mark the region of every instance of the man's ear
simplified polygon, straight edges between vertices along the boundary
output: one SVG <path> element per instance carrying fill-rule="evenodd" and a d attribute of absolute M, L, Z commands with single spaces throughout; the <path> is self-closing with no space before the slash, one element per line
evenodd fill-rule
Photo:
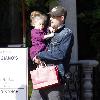
<path fill-rule="evenodd" d="M 61 16 L 61 20 L 64 21 L 64 16 Z"/>

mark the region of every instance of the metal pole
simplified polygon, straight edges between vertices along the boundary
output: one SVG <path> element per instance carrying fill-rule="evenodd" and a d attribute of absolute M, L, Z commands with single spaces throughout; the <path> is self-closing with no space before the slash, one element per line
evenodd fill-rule
<path fill-rule="evenodd" d="M 22 13 L 23 25 L 23 47 L 26 47 L 26 26 L 25 13 L 25 7 L 24 0 L 22 0 Z"/>

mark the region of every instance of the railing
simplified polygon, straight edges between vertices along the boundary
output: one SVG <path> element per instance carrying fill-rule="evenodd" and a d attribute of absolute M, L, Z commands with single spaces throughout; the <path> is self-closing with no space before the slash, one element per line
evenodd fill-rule
<path fill-rule="evenodd" d="M 76 64 L 75 62 L 74 64 L 70 64 L 70 67 L 68 73 L 66 75 L 66 81 L 64 89 L 64 96 L 63 100 L 82 100 L 80 99 L 81 97 L 81 64 L 76 63 L 78 64 Z"/>
<path fill-rule="evenodd" d="M 93 68 L 97 66 L 99 63 L 98 61 L 94 60 L 81 60 L 76 64 L 77 63 L 70 64 L 70 67 L 68 73 L 66 75 L 66 81 L 64 89 L 65 94 L 64 92 L 64 99 L 62 100 L 93 100 L 93 82 L 92 84 L 93 78 Z"/>

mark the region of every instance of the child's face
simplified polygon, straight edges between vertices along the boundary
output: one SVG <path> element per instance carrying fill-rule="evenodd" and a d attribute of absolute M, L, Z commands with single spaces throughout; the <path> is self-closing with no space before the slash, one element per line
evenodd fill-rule
<path fill-rule="evenodd" d="M 34 20 L 32 18 L 31 21 L 30 25 L 34 27 Z"/>
<path fill-rule="evenodd" d="M 36 20 L 34 24 L 34 28 L 37 29 L 38 29 L 42 30 L 44 27 L 44 20 L 40 19 L 41 20 Z"/>

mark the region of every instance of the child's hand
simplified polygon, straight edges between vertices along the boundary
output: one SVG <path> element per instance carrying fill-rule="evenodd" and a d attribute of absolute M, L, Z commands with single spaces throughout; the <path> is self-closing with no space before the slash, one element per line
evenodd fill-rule
<path fill-rule="evenodd" d="M 54 36 L 54 33 L 52 33 L 48 34 L 52 37 Z"/>
<path fill-rule="evenodd" d="M 55 29 L 51 27 L 49 27 L 49 31 L 52 33 L 55 32 Z"/>

